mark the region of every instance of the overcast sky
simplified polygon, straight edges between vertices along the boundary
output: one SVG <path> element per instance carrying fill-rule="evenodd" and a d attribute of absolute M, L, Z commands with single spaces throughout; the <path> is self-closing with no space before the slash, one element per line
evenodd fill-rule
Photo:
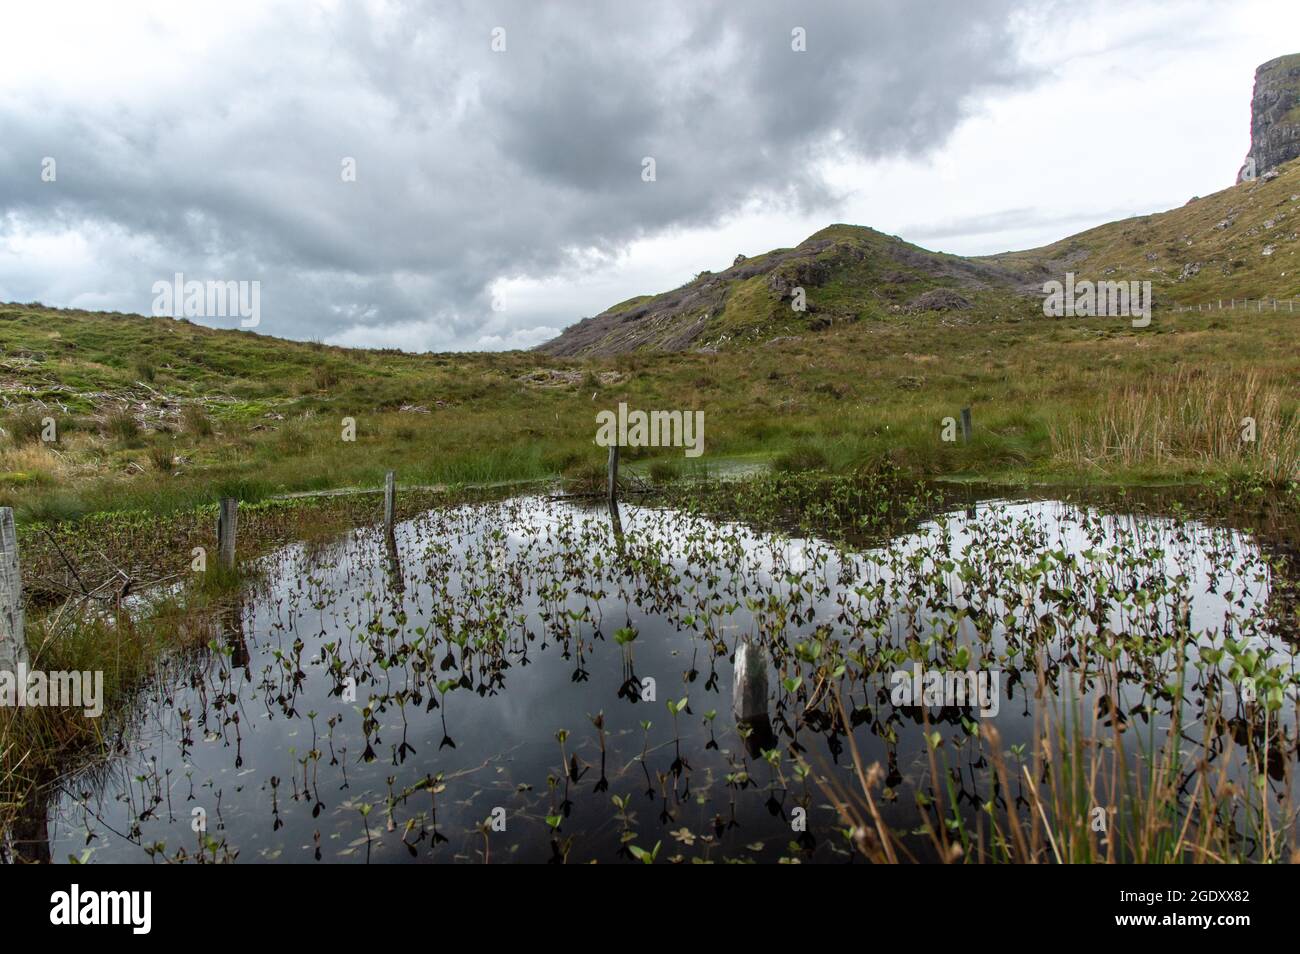
<path fill-rule="evenodd" d="M 869 225 L 933 249 L 970 255 L 1037 246 L 1115 218 L 1167 209 L 1231 185 L 1249 144 L 1249 102 L 1256 65 L 1300 47 L 1300 4 L 1287 0 L 1179 0 L 1163 3 L 1020 0 L 655 0 L 403 2 L 43 2 L 5 5 L 0 73 L 0 300 L 149 314 L 159 279 L 260 281 L 262 334 L 422 351 L 529 347 L 631 295 L 664 291 L 734 258 L 794 244 L 833 221 Z M 643 180 L 643 158 L 655 158 L 655 181 Z M 239 327 L 239 318 L 203 318 L 216 327 Z M 806 51 L 791 49 L 796 27 L 806 36 Z M 355 160 L 355 181 L 344 181 L 344 159 Z"/>

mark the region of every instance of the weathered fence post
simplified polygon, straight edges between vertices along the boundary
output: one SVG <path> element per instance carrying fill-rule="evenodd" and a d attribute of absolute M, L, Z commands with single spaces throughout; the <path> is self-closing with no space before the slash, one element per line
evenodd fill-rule
<path fill-rule="evenodd" d="M 224 497 L 220 499 L 217 528 L 219 564 L 223 569 L 234 570 L 236 563 L 236 548 L 238 499 L 231 497 Z"/>
<path fill-rule="evenodd" d="M 0 670 L 15 673 L 19 663 L 24 663 L 28 660 L 24 632 L 24 619 L 20 570 L 16 531 L 12 508 L 0 506 Z"/>
<path fill-rule="evenodd" d="M 762 648 L 745 639 L 737 646 L 735 654 L 733 699 L 733 712 L 737 721 L 750 722 L 767 718 L 768 675 L 766 655 Z"/>
<path fill-rule="evenodd" d="M 742 734 L 746 750 L 753 759 L 777 745 L 768 709 L 768 655 L 761 646 L 743 638 L 736 647 L 734 669 L 733 710 L 736 721 L 747 728 Z"/>
<path fill-rule="evenodd" d="M 617 501 L 617 482 L 619 462 L 619 448 L 617 444 L 610 444 L 608 451 L 607 493 L 609 502 L 614 505 Z"/>
<path fill-rule="evenodd" d="M 969 443 L 971 439 L 972 429 L 972 417 L 970 408 L 966 407 L 961 410 L 961 423 L 963 438 L 963 442 Z"/>
<path fill-rule="evenodd" d="M 394 534 L 395 518 L 395 472 L 391 470 L 386 472 L 385 483 L 384 516 L 385 537 L 392 538 Z"/>

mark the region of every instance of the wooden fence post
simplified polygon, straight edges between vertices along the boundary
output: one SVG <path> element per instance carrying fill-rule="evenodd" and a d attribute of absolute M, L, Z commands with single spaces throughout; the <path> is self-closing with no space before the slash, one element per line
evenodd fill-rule
<path fill-rule="evenodd" d="M 385 483 L 384 516 L 385 537 L 392 538 L 394 534 L 395 518 L 395 472 L 391 470 L 386 472 Z"/>
<path fill-rule="evenodd" d="M 232 497 L 224 497 L 220 499 L 217 528 L 219 564 L 223 569 L 234 570 L 236 563 L 236 548 L 238 500 Z"/>
<path fill-rule="evenodd" d="M 768 717 L 768 685 L 767 656 L 763 649 L 746 639 L 742 639 L 735 651 L 733 699 L 733 713 L 737 721 L 751 722 Z"/>
<path fill-rule="evenodd" d="M 617 444 L 610 444 L 608 451 L 607 493 L 609 502 L 614 505 L 617 501 L 617 482 L 619 463 L 619 448 Z"/>
<path fill-rule="evenodd" d="M 16 531 L 12 508 L 0 506 L 0 670 L 15 673 L 19 663 L 25 663 L 28 659 L 24 631 L 21 579 Z"/>
<path fill-rule="evenodd" d="M 961 423 L 964 443 L 969 443 L 971 439 L 972 429 L 972 417 L 970 408 L 966 407 L 961 410 Z"/>

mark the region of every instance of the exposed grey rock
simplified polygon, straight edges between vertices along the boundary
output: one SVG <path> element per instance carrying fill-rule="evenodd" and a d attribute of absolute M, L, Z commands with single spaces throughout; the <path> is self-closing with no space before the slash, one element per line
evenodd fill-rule
<path fill-rule="evenodd" d="M 1179 280 L 1185 280 L 1198 274 L 1201 267 L 1200 263 L 1195 263 L 1189 262 L 1184 265 L 1179 276 Z"/>
<path fill-rule="evenodd" d="M 1254 175 L 1266 181 L 1279 166 L 1300 156 L 1300 54 L 1291 54 L 1266 62 L 1257 69 L 1252 100 L 1251 147 L 1246 161 L 1239 171 L 1237 181 L 1243 181 L 1250 168 L 1249 160 L 1254 159 Z"/>
<path fill-rule="evenodd" d="M 909 303 L 908 310 L 913 312 L 963 310 L 971 308 L 971 302 L 963 296 L 947 288 L 936 288 L 923 293 Z"/>

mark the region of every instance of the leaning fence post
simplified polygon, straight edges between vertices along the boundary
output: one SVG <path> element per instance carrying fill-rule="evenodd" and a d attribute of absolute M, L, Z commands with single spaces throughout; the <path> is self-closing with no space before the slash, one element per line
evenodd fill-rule
<path fill-rule="evenodd" d="M 607 498 L 611 504 L 616 503 L 617 499 L 617 482 L 619 462 L 619 448 L 617 444 L 610 444 L 608 451 Z"/>
<path fill-rule="evenodd" d="M 385 537 L 393 538 L 395 521 L 395 472 L 391 470 L 386 472 L 385 481 L 384 516 Z"/>
<path fill-rule="evenodd" d="M 223 569 L 233 570 L 235 566 L 237 526 L 238 500 L 232 497 L 224 497 L 220 499 L 217 528 L 219 563 Z"/>
<path fill-rule="evenodd" d="M 27 662 L 27 650 L 25 642 L 20 569 L 15 525 L 12 508 L 0 506 L 0 671 L 16 672 L 18 664 Z"/>
<path fill-rule="evenodd" d="M 968 444 L 971 439 L 972 429 L 972 422 L 971 409 L 967 407 L 961 410 L 961 424 L 963 436 L 963 441 Z"/>

